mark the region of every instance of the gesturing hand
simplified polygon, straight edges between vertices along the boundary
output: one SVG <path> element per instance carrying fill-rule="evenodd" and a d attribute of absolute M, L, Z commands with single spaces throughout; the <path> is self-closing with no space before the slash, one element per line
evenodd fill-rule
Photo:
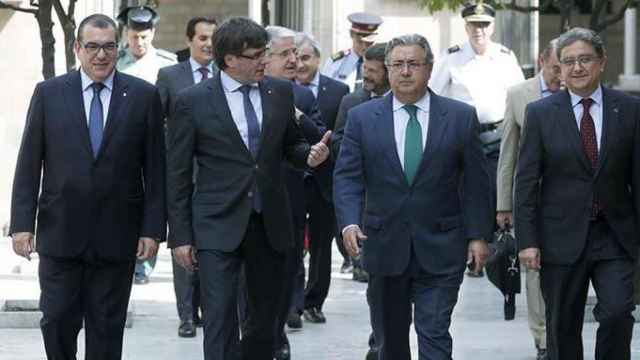
<path fill-rule="evenodd" d="M 307 163 L 310 167 L 314 168 L 324 162 L 328 157 L 330 153 L 329 147 L 328 147 L 330 140 L 332 132 L 331 131 L 327 131 L 322 138 L 320 142 L 317 143 L 312 146 L 309 154 L 307 159 Z"/>

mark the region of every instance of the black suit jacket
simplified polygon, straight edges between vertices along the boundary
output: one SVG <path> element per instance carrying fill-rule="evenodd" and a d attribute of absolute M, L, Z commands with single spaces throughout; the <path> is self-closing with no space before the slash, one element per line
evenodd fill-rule
<path fill-rule="evenodd" d="M 232 251 L 238 247 L 243 239 L 251 212 L 254 183 L 257 183 L 262 202 L 262 214 L 267 237 L 272 248 L 283 253 L 293 242 L 291 214 L 282 169 L 284 158 L 301 167 L 305 166 L 309 148 L 294 120 L 294 106 L 291 82 L 267 78 L 259 83 L 263 113 L 260 150 L 255 160 L 245 145 L 232 118 L 218 73 L 212 78 L 184 90 L 180 95 L 176 105 L 175 121 L 170 122 L 169 130 L 173 139 L 168 153 L 169 219 L 175 238 L 170 239 L 170 247 L 192 244 L 201 249 Z M 198 165 L 195 194 L 192 178 L 194 156 Z"/>
<path fill-rule="evenodd" d="M 578 127 L 571 105 L 569 93 L 564 91 L 528 105 L 516 173 L 515 190 L 515 231 L 521 249 L 532 247 L 541 248 L 542 261 L 557 264 L 571 264 L 578 260 L 586 243 L 593 195 L 597 196 L 602 212 L 620 243 L 632 258 L 637 258 L 639 237 L 638 231 L 640 202 L 640 100 L 603 86 L 603 125 L 598 167 L 594 172 L 583 149 Z"/>
<path fill-rule="evenodd" d="M 30 105 L 16 168 L 12 197 L 11 232 L 33 232 L 37 212 L 36 249 L 40 254 L 58 257 L 77 257 L 89 248 L 100 258 L 115 260 L 129 260 L 134 259 L 139 236 L 164 239 L 166 226 L 165 209 L 165 153 L 161 101 L 155 87 L 146 82 L 116 71 L 103 140 L 96 159 L 92 153 L 82 94 L 80 72 L 73 72 L 39 83 L 36 87 Z"/>
<path fill-rule="evenodd" d="M 187 60 L 170 66 L 164 67 L 159 70 L 156 85 L 160 94 L 166 116 L 170 119 L 175 110 L 175 105 L 177 100 L 177 96 L 179 92 L 186 88 L 194 85 L 193 75 L 191 65 L 187 57 Z M 217 71 L 217 67 L 213 63 L 213 70 L 214 76 Z"/>
<path fill-rule="evenodd" d="M 338 157 L 347 121 L 347 114 L 350 109 L 364 102 L 371 100 L 371 93 L 361 88 L 351 93 L 348 94 L 342 98 L 336 118 L 333 134 L 332 133 L 331 148 L 332 154 L 334 158 Z"/>

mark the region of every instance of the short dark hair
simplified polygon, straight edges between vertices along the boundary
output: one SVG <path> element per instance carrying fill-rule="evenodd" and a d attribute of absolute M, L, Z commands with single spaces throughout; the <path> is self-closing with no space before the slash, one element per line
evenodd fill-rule
<path fill-rule="evenodd" d="M 187 24 L 186 31 L 186 35 L 189 40 L 193 40 L 193 38 L 195 35 L 195 29 L 198 23 L 205 23 L 215 25 L 217 25 L 217 20 L 213 17 L 209 17 L 197 16 L 199 17 L 194 17 L 189 20 Z"/>
<path fill-rule="evenodd" d="M 365 52 L 364 55 L 365 60 L 378 61 L 384 63 L 385 61 L 385 52 L 387 45 L 387 43 L 376 43 L 368 48 Z"/>
<path fill-rule="evenodd" d="M 214 34 L 212 41 L 215 52 L 215 62 L 219 69 L 224 70 L 227 66 L 224 59 L 226 55 L 240 55 L 245 49 L 254 48 L 256 49 L 265 47 L 269 41 L 269 36 L 266 30 L 256 22 L 248 18 L 240 17 L 235 17 L 227 20 L 221 24 Z"/>
<path fill-rule="evenodd" d="M 107 16 L 103 14 L 92 14 L 83 19 L 80 23 L 77 29 L 77 34 L 76 38 L 78 42 L 82 42 L 82 34 L 85 26 L 89 25 L 93 27 L 103 29 L 110 28 L 114 29 L 114 33 L 116 37 L 116 42 L 118 41 L 117 26 L 114 20 Z"/>
<path fill-rule="evenodd" d="M 571 29 L 559 36 L 556 51 L 558 59 L 561 60 L 561 53 L 564 48 L 569 46 L 578 41 L 582 41 L 591 45 L 594 49 L 598 57 L 603 57 L 606 51 L 601 37 L 593 30 L 584 28 L 577 27 Z"/>

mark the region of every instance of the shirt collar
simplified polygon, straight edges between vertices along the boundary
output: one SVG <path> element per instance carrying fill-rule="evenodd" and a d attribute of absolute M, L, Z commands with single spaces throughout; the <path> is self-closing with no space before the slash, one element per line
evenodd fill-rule
<path fill-rule="evenodd" d="M 236 91 L 245 84 L 243 84 L 239 82 L 230 76 L 224 71 L 220 71 L 220 75 L 222 84 L 223 87 L 226 92 L 232 92 Z M 257 87 L 257 83 L 252 83 L 254 84 L 248 84 L 249 86 L 258 88 Z"/>
<path fill-rule="evenodd" d="M 428 114 L 429 113 L 430 97 L 430 92 L 431 91 L 427 90 L 426 94 L 420 99 L 413 104 L 414 105 L 419 109 L 427 113 Z M 393 112 L 395 112 L 401 109 L 402 109 L 405 104 L 401 102 L 394 96 L 393 97 L 393 102 L 392 106 Z"/>
<path fill-rule="evenodd" d="M 206 66 L 203 66 L 199 63 L 192 57 L 190 57 L 189 60 L 191 67 L 193 73 L 197 72 L 200 68 L 205 67 L 209 70 L 209 74 L 213 72 L 212 66 L 212 62 L 208 62 L 210 63 Z"/>
<path fill-rule="evenodd" d="M 391 91 L 390 89 L 388 90 L 384 93 L 382 94 L 378 94 L 372 91 L 371 93 L 370 91 L 370 97 L 372 98 L 377 97 L 381 97 L 385 96 L 390 93 L 391 93 Z"/>
<path fill-rule="evenodd" d="M 601 106 L 603 104 L 602 99 L 603 94 L 602 93 L 602 89 L 601 85 L 598 85 L 597 89 L 587 98 L 591 98 L 594 102 L 595 103 Z M 570 93 L 572 107 L 576 107 L 580 102 L 580 101 L 584 98 L 580 96 L 576 94 L 575 94 L 569 90 L 569 95 Z"/>
<path fill-rule="evenodd" d="M 82 68 L 80 68 L 80 72 L 82 88 L 83 91 L 86 91 L 94 82 L 86 73 Z M 111 73 L 102 83 L 109 91 L 112 91 L 113 87 L 114 76 L 115 72 L 115 67 L 114 69 Z"/>
<path fill-rule="evenodd" d="M 319 87 L 320 71 L 316 71 L 316 73 L 312 80 L 307 84 L 304 84 L 297 80 L 295 82 L 299 85 L 307 87 L 314 87 L 318 88 Z"/>
<path fill-rule="evenodd" d="M 538 77 L 539 78 L 541 93 L 543 94 L 546 92 L 551 92 L 548 87 L 542 75 L 542 73 L 540 73 Z"/>

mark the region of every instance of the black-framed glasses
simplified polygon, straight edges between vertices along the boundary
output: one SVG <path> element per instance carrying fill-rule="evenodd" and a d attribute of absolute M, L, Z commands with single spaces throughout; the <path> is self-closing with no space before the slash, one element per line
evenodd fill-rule
<path fill-rule="evenodd" d="M 261 50 L 252 55 L 238 54 L 236 56 L 250 60 L 255 61 L 262 59 L 267 56 L 267 48 L 265 48 Z"/>
<path fill-rule="evenodd" d="M 593 55 L 587 55 L 585 56 L 580 56 L 576 58 L 567 58 L 560 60 L 560 63 L 564 66 L 569 67 L 573 67 L 577 64 L 579 64 L 583 67 L 586 67 L 590 65 L 600 57 Z"/>
<path fill-rule="evenodd" d="M 102 44 L 94 42 L 89 42 L 85 43 L 81 43 L 82 47 L 91 55 L 98 54 L 101 49 L 108 54 L 112 54 L 116 52 L 117 46 L 116 42 L 107 42 Z"/>
<path fill-rule="evenodd" d="M 273 55 L 278 56 L 283 58 L 287 58 L 291 56 L 292 55 L 297 57 L 298 51 L 298 49 L 296 48 L 291 48 L 287 49 L 277 53 L 273 52 L 269 52 L 269 55 Z"/>
<path fill-rule="evenodd" d="M 423 66 L 428 65 L 424 62 L 402 62 L 398 62 L 386 63 L 386 66 L 393 72 L 400 72 L 404 70 L 406 68 L 410 70 L 411 71 L 416 71 L 423 67 Z"/>

